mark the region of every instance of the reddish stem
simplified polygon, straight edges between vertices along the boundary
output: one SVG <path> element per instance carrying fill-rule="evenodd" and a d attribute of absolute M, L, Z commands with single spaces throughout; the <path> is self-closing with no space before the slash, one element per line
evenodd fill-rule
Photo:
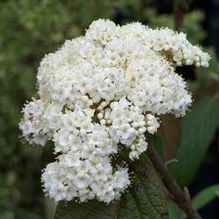
<path fill-rule="evenodd" d="M 158 153 L 154 146 L 152 145 L 153 146 L 149 146 L 147 150 L 147 154 L 157 170 L 160 174 L 166 187 L 170 193 L 171 193 L 174 198 L 175 201 L 182 210 L 187 214 L 190 219 L 202 219 L 201 217 L 195 209 L 193 209 L 190 198 L 189 193 L 187 189 L 182 190 L 177 183 Z"/>

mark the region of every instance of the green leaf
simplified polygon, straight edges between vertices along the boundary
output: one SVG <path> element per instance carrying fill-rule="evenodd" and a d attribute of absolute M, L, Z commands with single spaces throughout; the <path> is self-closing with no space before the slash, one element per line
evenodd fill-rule
<path fill-rule="evenodd" d="M 59 203 L 56 211 L 55 218 L 56 219 L 110 219 L 114 217 L 117 210 L 116 204 L 105 205 L 104 203 L 93 200 L 95 201 L 90 201 L 86 203 L 75 203 L 75 202 L 70 204 L 66 203 Z"/>
<path fill-rule="evenodd" d="M 55 219 L 121 219 L 168 219 L 167 205 L 163 185 L 160 180 L 151 164 L 141 161 L 137 161 L 134 165 L 130 167 L 132 170 L 132 184 L 126 193 L 122 195 L 121 199 L 107 205 L 102 202 L 99 202 L 95 200 L 89 201 L 86 203 L 77 203 L 73 202 L 69 203 L 59 203 L 56 211 Z"/>
<path fill-rule="evenodd" d="M 206 188 L 199 193 L 193 198 L 192 202 L 193 206 L 195 209 L 199 209 L 203 207 L 213 200 L 214 199 L 219 196 L 219 184 L 217 184 Z"/>
<path fill-rule="evenodd" d="M 173 202 L 168 202 L 168 207 L 169 219 L 182 219 L 186 218 L 186 216 L 184 212 Z"/>
<path fill-rule="evenodd" d="M 165 149 L 166 144 L 165 146 L 164 141 L 160 136 L 156 135 L 151 135 L 150 138 L 150 140 L 152 144 L 156 149 L 163 160 L 165 160 L 165 153 L 166 151 L 165 152 L 166 147 Z"/>
<path fill-rule="evenodd" d="M 192 180 L 196 174 L 202 162 L 206 152 L 211 142 L 214 137 L 215 132 L 218 127 L 219 123 L 219 104 L 213 99 L 204 99 L 196 103 L 195 103 L 189 114 L 182 119 L 182 130 L 181 139 L 179 147 L 176 158 L 179 161 L 170 165 L 171 170 L 178 182 L 182 186 L 187 186 Z"/>

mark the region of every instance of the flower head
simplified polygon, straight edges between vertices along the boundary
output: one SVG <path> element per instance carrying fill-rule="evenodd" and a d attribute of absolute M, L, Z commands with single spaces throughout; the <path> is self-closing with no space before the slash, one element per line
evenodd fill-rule
<path fill-rule="evenodd" d="M 48 164 L 42 175 L 42 181 L 46 192 L 56 200 L 71 200 L 75 198 L 82 202 L 95 198 L 107 203 L 120 197 L 121 193 L 130 185 L 128 167 L 112 166 L 111 155 L 119 153 L 119 148 L 124 147 L 130 151 L 129 156 L 131 160 L 138 159 L 139 155 L 147 149 L 147 141 L 145 133 L 154 134 L 160 126 L 159 115 L 170 113 L 178 117 L 184 115 L 192 100 L 184 81 L 175 71 L 176 65 L 191 64 L 198 66 L 208 66 L 209 56 L 196 46 L 191 45 L 184 34 L 175 32 L 166 28 L 153 30 L 139 23 L 132 23 L 121 27 L 108 20 L 99 20 L 92 23 L 84 36 L 68 41 L 56 52 L 46 55 L 41 62 L 37 76 L 39 99 L 34 99 L 23 108 L 23 118 L 19 124 L 25 139 L 31 143 L 43 145 L 50 139 L 54 144 L 54 152 L 57 156 L 57 161 Z"/>

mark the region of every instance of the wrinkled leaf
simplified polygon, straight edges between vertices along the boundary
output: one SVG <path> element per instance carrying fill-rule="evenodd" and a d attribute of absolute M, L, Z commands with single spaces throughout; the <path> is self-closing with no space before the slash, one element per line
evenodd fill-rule
<path fill-rule="evenodd" d="M 56 211 L 55 218 L 56 219 L 108 219 L 115 218 L 117 210 L 117 208 L 116 203 L 112 204 L 106 205 L 104 203 L 94 200 L 86 203 L 75 203 L 75 202 L 70 204 L 66 203 L 59 203 Z"/>
<path fill-rule="evenodd" d="M 130 167 L 132 171 L 132 184 L 126 193 L 122 195 L 121 199 L 107 205 L 101 202 L 95 200 L 89 201 L 86 203 L 59 203 L 56 212 L 55 219 L 121 219 L 167 219 L 168 217 L 166 199 L 163 186 L 153 167 L 149 163 L 143 162 L 138 161 L 133 167 Z"/>
<path fill-rule="evenodd" d="M 203 207 L 213 200 L 217 197 L 219 196 L 219 184 L 217 184 L 206 188 L 199 193 L 193 198 L 192 202 L 193 206 L 195 209 L 199 209 Z"/>
<path fill-rule="evenodd" d="M 206 152 L 214 136 L 215 132 L 218 127 L 219 123 L 219 105 L 217 101 L 213 99 L 204 99 L 194 104 L 191 112 L 182 119 L 182 128 L 181 139 L 179 147 L 176 158 L 179 161 L 176 163 L 172 163 L 170 166 L 171 170 L 176 178 L 180 185 L 187 186 L 192 180 L 196 174 L 202 162 Z"/>

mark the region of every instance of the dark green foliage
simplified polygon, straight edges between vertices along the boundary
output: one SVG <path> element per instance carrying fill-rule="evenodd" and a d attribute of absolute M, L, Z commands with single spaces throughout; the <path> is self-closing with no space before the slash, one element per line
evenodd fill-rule
<path fill-rule="evenodd" d="M 178 181 L 182 186 L 188 186 L 191 181 L 195 176 L 199 168 L 209 146 L 211 142 L 214 137 L 216 129 L 218 128 L 219 122 L 219 104 L 216 100 L 212 99 L 203 99 L 202 101 L 195 103 L 190 112 L 182 120 L 182 129 L 181 140 L 177 154 L 176 158 L 179 162 L 171 164 L 171 169 L 174 175 Z"/>

